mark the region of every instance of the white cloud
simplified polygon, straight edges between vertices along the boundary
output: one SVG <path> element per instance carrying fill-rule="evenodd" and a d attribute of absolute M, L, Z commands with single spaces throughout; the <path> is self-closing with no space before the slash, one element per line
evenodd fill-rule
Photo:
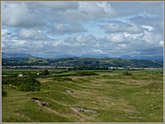
<path fill-rule="evenodd" d="M 128 47 L 127 46 L 126 44 L 118 44 L 116 48 L 118 50 L 123 50 Z"/>
<path fill-rule="evenodd" d="M 106 31 L 107 33 L 120 32 L 136 33 L 138 33 L 142 32 L 141 28 L 135 24 L 131 23 L 124 23 L 116 21 L 117 22 L 111 22 L 106 25 L 102 25 L 101 27 L 103 27 Z"/>
<path fill-rule="evenodd" d="M 83 35 L 78 35 L 74 37 L 72 37 L 61 39 L 56 39 L 58 40 L 51 41 L 51 45 L 52 47 L 56 47 L 56 48 L 58 47 L 62 49 L 62 48 L 66 47 L 79 50 L 81 49 L 90 48 L 90 47 L 92 48 L 96 46 L 96 38 L 94 36 L 90 35 L 85 36 Z"/>
<path fill-rule="evenodd" d="M 106 36 L 106 39 L 111 42 L 118 43 L 119 43 L 124 41 L 124 37 L 122 33 L 117 33 L 113 34 L 110 34 Z"/>
<path fill-rule="evenodd" d="M 59 40 L 53 41 L 51 44 L 52 47 L 57 47 L 59 45 L 64 43 L 64 40 L 60 39 Z"/>
<path fill-rule="evenodd" d="M 60 1 L 54 2 L 49 2 L 51 1 L 47 2 L 35 2 L 31 3 L 21 2 L 2 2 L 2 24 L 7 26 L 18 27 L 27 27 L 42 26 L 46 24 L 46 22 L 50 24 L 51 23 L 58 22 L 58 23 L 62 22 L 73 23 L 77 23 L 80 21 L 85 21 L 98 19 L 103 18 L 110 18 L 116 15 L 115 9 L 111 7 L 111 5 L 106 2 L 58 2 Z"/>
<path fill-rule="evenodd" d="M 161 47 L 164 47 L 164 41 L 160 41 L 159 44 Z"/>
<path fill-rule="evenodd" d="M 82 43 L 89 43 L 90 41 L 90 43 L 95 41 L 96 38 L 94 36 L 90 35 L 86 36 L 82 35 L 77 35 L 75 39 L 77 42 Z"/>
<path fill-rule="evenodd" d="M 59 24 L 56 24 L 52 32 L 50 33 L 54 32 L 52 33 L 63 34 L 77 33 L 82 32 L 86 32 L 86 30 L 79 24 L 78 23 L 76 24 L 66 25 L 68 24 L 57 23 Z"/>
<path fill-rule="evenodd" d="M 41 30 L 27 29 L 21 29 L 20 31 L 19 29 L 18 36 L 21 38 L 27 39 L 31 39 L 42 40 L 46 38 L 46 37 L 42 32 Z"/>
<path fill-rule="evenodd" d="M 27 4 L 23 3 L 12 3 L 2 2 L 2 24 L 7 26 L 18 27 L 36 26 L 41 25 L 40 18 L 39 19 L 38 14 L 28 8 Z"/>
<path fill-rule="evenodd" d="M 141 26 L 149 31 L 152 31 L 154 28 L 152 26 L 143 25 Z"/>
<path fill-rule="evenodd" d="M 51 44 L 47 41 L 36 41 L 32 43 L 34 44 L 33 45 L 37 47 L 37 49 L 40 48 L 44 48 L 46 46 L 47 47 Z"/>
<path fill-rule="evenodd" d="M 84 36 L 83 35 L 79 35 L 76 37 L 76 41 L 81 43 L 86 42 L 87 42 Z"/>
<path fill-rule="evenodd" d="M 124 43 L 129 44 L 133 47 L 137 46 L 138 44 L 138 46 L 141 45 L 139 46 L 144 45 L 142 46 L 143 48 L 145 44 L 147 48 L 149 44 L 150 47 L 151 45 L 154 46 L 159 46 L 159 41 L 163 40 L 162 39 L 162 36 L 160 34 L 156 34 L 152 32 L 146 31 L 144 31 L 144 32 L 136 34 L 133 33 L 133 34 L 125 32 L 121 33 L 117 33 L 109 34 L 106 35 L 105 39 L 111 43 L 111 44 L 114 43 L 118 44 L 120 43 Z"/>
<path fill-rule="evenodd" d="M 120 54 L 120 50 L 124 50 L 128 54 L 146 53 L 148 54 L 155 50 L 161 50 L 163 45 L 163 17 L 161 13 L 154 18 L 151 13 L 146 14 L 143 18 L 137 18 L 131 19 L 131 18 L 140 16 L 137 14 L 142 13 L 142 16 L 144 11 L 139 10 L 141 4 L 135 9 L 139 11 L 137 13 L 133 13 L 124 6 L 130 4 L 135 7 L 137 6 L 133 3 L 125 2 L 125 5 L 115 2 L 109 3 L 111 2 L 2 2 L 2 25 L 7 29 L 2 29 L 2 45 L 3 49 L 7 50 L 12 52 L 18 50 L 18 51 L 25 50 L 36 53 L 42 55 L 41 53 L 52 51 L 52 55 L 57 54 L 69 54 L 68 51 L 71 51 L 70 54 L 75 54 L 79 55 L 86 54 L 90 54 L 95 55 L 96 53 L 101 54 L 114 55 Z M 124 16 L 119 15 L 120 12 L 123 13 Z M 124 11 L 122 11 L 122 8 L 125 8 Z M 128 17 L 129 14 L 133 14 Z M 18 36 L 16 34 L 18 30 Z M 147 8 L 148 10 L 151 8 Z M 44 24 L 41 22 L 45 22 Z"/>
<path fill-rule="evenodd" d="M 62 24 L 57 24 L 55 27 L 57 30 L 62 31 L 67 29 L 67 27 Z"/>
<path fill-rule="evenodd" d="M 110 18 L 116 15 L 116 14 L 115 10 L 111 7 L 111 5 L 106 2 L 78 2 L 79 6 L 78 4 L 78 9 L 69 9 L 64 11 L 60 11 L 58 14 L 62 19 L 67 21 L 72 22 L 85 21 L 98 19 L 103 18 Z"/>
<path fill-rule="evenodd" d="M 10 31 L 7 29 L 2 29 L 1 32 L 1 39 L 2 41 L 7 39 L 11 39 L 12 36 Z"/>
<path fill-rule="evenodd" d="M 123 33 L 122 33 L 125 38 L 125 39 L 130 40 L 139 40 L 140 41 L 142 37 L 142 36 L 144 33 L 133 34 L 125 32 Z"/>
<path fill-rule="evenodd" d="M 99 49 L 94 49 L 94 52 L 102 54 L 105 53 L 101 50 Z"/>
<path fill-rule="evenodd" d="M 11 34 L 9 33 L 11 32 L 7 29 L 2 29 L 1 31 L 1 35 Z"/>
<path fill-rule="evenodd" d="M 30 30 L 25 29 L 21 29 L 19 32 L 19 37 L 24 38 L 32 38 L 36 36 L 37 34 L 37 32 L 33 29 L 28 29 Z"/>
<path fill-rule="evenodd" d="M 143 36 L 142 35 L 141 40 L 144 40 L 146 44 L 151 45 L 159 46 L 157 45 L 159 45 L 159 41 L 163 38 L 162 37 L 160 34 L 156 34 L 146 31 L 144 31 Z"/>
<path fill-rule="evenodd" d="M 13 45 L 18 46 L 16 47 L 21 46 L 25 45 L 26 41 L 24 40 L 13 40 L 12 43 L 13 41 Z"/>
<path fill-rule="evenodd" d="M 111 6 L 111 5 L 106 2 L 79 2 L 79 11 L 85 13 L 85 14 L 93 16 L 92 18 L 95 18 L 101 16 L 99 17 L 104 17 L 106 16 L 111 17 L 115 15 L 116 14 L 115 11 Z"/>
<path fill-rule="evenodd" d="M 122 48 L 126 48 L 128 46 L 125 44 L 119 44 L 118 46 Z"/>
<path fill-rule="evenodd" d="M 59 1 L 61 2 L 57 1 L 55 2 L 49 1 L 47 2 L 40 2 L 40 4 L 44 7 L 50 8 L 54 10 L 60 10 L 73 9 L 77 9 L 78 5 L 77 2 L 65 2 Z"/>

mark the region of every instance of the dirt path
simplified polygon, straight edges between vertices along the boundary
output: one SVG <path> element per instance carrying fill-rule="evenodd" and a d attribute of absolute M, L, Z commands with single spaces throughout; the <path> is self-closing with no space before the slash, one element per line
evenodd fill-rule
<path fill-rule="evenodd" d="M 75 109 L 71 107 L 72 110 L 77 113 L 77 115 L 81 117 L 82 118 L 80 118 L 82 122 L 90 120 L 90 121 L 94 121 L 94 119 L 93 118 L 86 115 L 83 115 L 82 113 L 77 110 L 75 110 Z"/>
<path fill-rule="evenodd" d="M 14 113 L 17 115 L 27 119 L 28 121 L 33 122 L 40 122 L 38 120 L 34 120 L 27 116 L 21 113 Z"/>
<path fill-rule="evenodd" d="M 81 117 L 85 117 L 79 114 L 78 113 L 79 112 L 73 111 L 76 113 L 73 115 L 69 115 L 60 113 L 48 107 L 42 105 L 40 100 L 34 100 L 37 104 L 49 112 L 53 113 L 60 116 L 70 118 L 70 117 L 74 117 L 74 116 L 78 118 L 81 122 L 85 120 Z M 77 114 L 78 116 L 75 115 Z"/>

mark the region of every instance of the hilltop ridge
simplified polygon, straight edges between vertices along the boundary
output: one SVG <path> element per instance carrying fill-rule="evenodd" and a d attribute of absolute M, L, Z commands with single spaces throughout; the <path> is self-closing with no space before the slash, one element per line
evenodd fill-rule
<path fill-rule="evenodd" d="M 146 60 L 142 59 L 140 60 L 136 59 L 132 59 L 114 58 L 99 58 L 81 57 L 64 58 L 60 58 L 52 59 L 54 58 L 48 59 L 44 59 L 36 57 L 30 57 L 26 58 L 18 58 L 2 59 L 2 63 L 3 67 L 5 65 L 13 66 L 14 65 L 20 66 L 18 65 L 41 65 L 58 66 L 60 65 L 65 66 L 87 66 L 94 67 L 92 66 L 99 67 L 111 67 L 109 66 L 118 67 L 124 67 L 128 66 L 133 67 L 163 67 L 163 62 L 154 60 Z"/>

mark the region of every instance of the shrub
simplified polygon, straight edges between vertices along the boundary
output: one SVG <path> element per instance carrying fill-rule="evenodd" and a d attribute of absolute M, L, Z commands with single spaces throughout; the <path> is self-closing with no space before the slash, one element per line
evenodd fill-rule
<path fill-rule="evenodd" d="M 50 74 L 48 70 L 46 69 L 43 71 L 39 71 L 39 75 L 49 75 Z M 37 73 L 36 72 L 36 74 L 37 74 Z"/>
<path fill-rule="evenodd" d="M 76 72 L 76 73 L 72 75 L 77 76 L 85 76 L 98 75 L 97 73 L 93 72 Z"/>
<path fill-rule="evenodd" d="M 123 72 L 124 75 L 129 76 L 133 74 L 128 72 Z"/>
<path fill-rule="evenodd" d="M 67 81 L 72 81 L 72 79 L 70 78 L 62 78 Z"/>
<path fill-rule="evenodd" d="M 19 90 L 24 91 L 39 91 L 40 89 L 40 85 L 41 85 L 39 81 L 38 81 L 32 77 L 6 77 L 2 79 L 2 83 L 3 85 L 7 84 L 11 84 L 10 85 L 18 87 Z"/>
<path fill-rule="evenodd" d="M 30 72 L 26 72 L 25 75 L 28 76 L 32 76 L 32 73 Z"/>
<path fill-rule="evenodd" d="M 11 85 L 19 86 L 21 83 L 22 78 L 12 77 L 4 77 L 6 78 L 2 78 L 2 84 L 13 84 Z"/>
<path fill-rule="evenodd" d="M 44 75 L 49 75 L 49 71 L 46 69 L 41 73 Z"/>
<path fill-rule="evenodd" d="M 40 85 L 41 85 L 39 81 L 38 81 L 33 78 L 25 78 L 19 87 L 20 90 L 23 91 L 39 91 L 40 89 Z"/>
<path fill-rule="evenodd" d="M 2 97 L 3 97 L 7 96 L 7 92 L 5 91 L 4 90 L 3 85 L 2 87 Z"/>
<path fill-rule="evenodd" d="M 144 87 L 148 89 L 163 89 L 163 83 L 155 82 L 153 82 L 145 86 Z"/>
<path fill-rule="evenodd" d="M 57 77 L 53 80 L 60 81 L 72 81 L 72 79 L 70 78 L 65 78 Z"/>

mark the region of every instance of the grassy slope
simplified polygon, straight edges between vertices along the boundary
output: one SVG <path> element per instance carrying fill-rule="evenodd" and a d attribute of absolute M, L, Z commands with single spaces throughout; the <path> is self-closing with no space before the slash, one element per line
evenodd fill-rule
<path fill-rule="evenodd" d="M 163 122 L 163 93 L 162 89 L 163 81 L 163 76 L 160 72 L 160 70 L 154 70 L 132 71 L 132 76 L 126 76 L 122 74 L 122 71 L 116 71 L 110 72 L 96 72 L 100 75 L 90 76 L 70 76 L 72 79 L 72 81 L 53 81 L 54 77 L 42 78 L 37 79 L 42 83 L 42 87 L 41 91 L 37 92 L 23 92 L 12 89 L 8 87 L 5 88 L 9 96 L 2 98 L 2 105 L 3 110 L 2 117 L 3 122 L 31 122 L 38 122 L 36 121 L 45 122 L 60 122 L 64 121 L 79 122 L 83 121 L 90 122 L 95 122 L 93 121 L 102 122 Z M 95 110 L 99 112 L 97 114 L 75 111 L 70 107 L 80 107 Z M 42 102 L 46 102 L 49 104 L 44 107 L 41 106 L 31 99 L 33 97 L 37 97 L 42 99 Z M 74 92 L 71 94 L 67 93 L 66 90 L 71 90 Z"/>

